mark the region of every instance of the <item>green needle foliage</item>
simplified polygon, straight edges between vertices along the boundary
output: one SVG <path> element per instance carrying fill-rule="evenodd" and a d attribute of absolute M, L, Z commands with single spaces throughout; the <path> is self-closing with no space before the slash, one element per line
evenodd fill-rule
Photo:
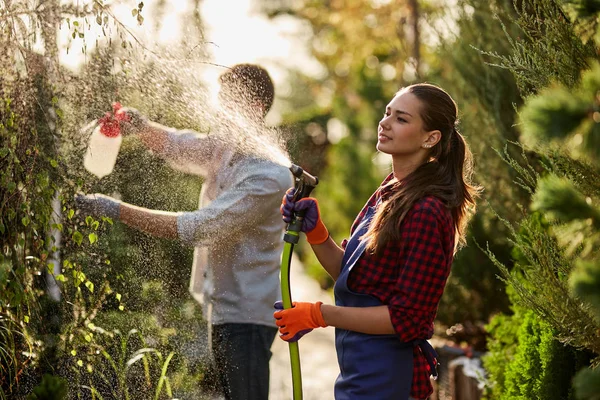
<path fill-rule="evenodd" d="M 515 54 L 504 59 L 504 66 L 519 78 L 520 90 L 529 96 L 520 112 L 522 141 L 539 154 L 538 161 L 523 166 L 513 160 L 508 161 L 522 177 L 518 181 L 529 189 L 532 195 L 530 207 L 523 209 L 524 217 L 510 235 L 514 244 L 513 258 L 517 267 L 512 272 L 498 262 L 489 250 L 488 255 L 494 260 L 514 292 L 513 303 L 532 312 L 538 321 L 519 333 L 513 343 L 491 349 L 489 360 L 497 360 L 508 352 L 520 366 L 516 368 L 487 364 L 496 394 L 501 398 L 548 398 L 565 388 L 569 389 L 567 398 L 597 399 L 600 376 L 600 264 L 597 260 L 600 255 L 599 165 L 600 157 L 600 67 L 597 49 L 597 24 L 600 4 L 596 1 L 570 1 L 560 2 L 539 0 L 522 3 L 519 24 L 528 31 L 527 39 L 539 38 L 539 43 L 514 41 Z M 519 345 L 542 347 L 543 340 L 536 344 L 535 337 L 543 337 L 548 332 L 563 343 L 579 350 L 578 359 L 584 360 L 587 353 L 590 362 L 571 364 L 562 371 L 570 377 L 579 369 L 584 368 L 572 382 L 564 381 L 556 387 L 559 378 L 538 384 L 539 388 L 555 388 L 550 392 L 532 391 L 531 383 L 535 381 L 535 373 L 526 366 L 537 366 L 542 360 L 529 349 L 519 353 Z M 545 56 L 541 50 L 544 44 L 554 43 Z M 539 11 L 551 11 L 545 17 L 556 17 L 539 19 Z M 574 35 L 586 30 L 594 31 L 594 35 Z M 561 349 L 548 347 L 547 351 L 556 355 Z M 535 62 L 518 64 L 526 58 Z M 547 67 L 539 63 L 546 56 Z"/>
<path fill-rule="evenodd" d="M 521 113 L 521 117 L 523 129 L 523 139 L 526 144 L 538 147 L 545 147 L 549 144 L 564 143 L 573 147 L 572 153 L 575 157 L 582 153 L 589 157 L 596 158 L 600 157 L 600 100 L 596 94 L 600 85 L 600 64 L 594 62 L 592 68 L 583 75 L 581 83 L 574 88 L 563 86 L 557 86 L 541 91 L 539 96 L 529 97 Z"/>
<path fill-rule="evenodd" d="M 533 201 L 531 205 L 532 210 L 536 210 L 548 213 L 564 223 L 576 220 L 582 220 L 587 221 L 595 226 L 595 228 L 600 228 L 600 210 L 591 205 L 591 198 L 587 198 L 580 192 L 576 188 L 568 179 L 561 178 L 553 174 L 551 174 L 539 180 L 537 190 L 533 197 Z"/>
<path fill-rule="evenodd" d="M 576 97 L 566 88 L 560 87 L 544 91 L 541 96 L 532 97 L 527 101 L 526 105 L 521 114 L 523 125 L 523 138 L 525 142 L 535 143 L 541 140 L 564 139 L 566 135 L 571 134 L 581 123 L 583 119 L 587 117 L 589 104 L 584 99 Z"/>
<path fill-rule="evenodd" d="M 587 261 L 579 260 L 575 271 L 571 274 L 570 283 L 573 291 L 586 300 L 593 306 L 593 310 L 597 321 L 600 321 L 600 292 L 597 287 L 600 287 L 600 269 L 598 261 Z"/>

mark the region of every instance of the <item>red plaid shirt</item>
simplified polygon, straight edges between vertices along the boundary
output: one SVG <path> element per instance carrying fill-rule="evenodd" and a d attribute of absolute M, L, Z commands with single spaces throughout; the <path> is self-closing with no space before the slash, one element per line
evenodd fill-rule
<path fill-rule="evenodd" d="M 409 342 L 415 339 L 430 339 L 433 334 L 433 322 L 435 318 L 439 301 L 442 296 L 453 258 L 455 232 L 451 213 L 438 198 L 430 196 L 418 200 L 407 214 L 400 227 L 402 240 L 398 241 L 391 241 L 380 254 L 372 255 L 365 252 L 354 267 L 348 278 L 348 287 L 355 292 L 374 296 L 389 307 L 391 320 L 399 339 L 403 342 Z M 433 391 L 430 381 L 430 368 L 419 347 L 415 347 L 411 396 L 417 399 L 426 399 Z M 385 185 L 394 177 L 391 173 L 372 196 L 356 219 L 351 229 L 353 233 L 364 216 L 368 207 L 376 205 L 380 199 L 385 201 L 391 193 L 391 187 Z"/>

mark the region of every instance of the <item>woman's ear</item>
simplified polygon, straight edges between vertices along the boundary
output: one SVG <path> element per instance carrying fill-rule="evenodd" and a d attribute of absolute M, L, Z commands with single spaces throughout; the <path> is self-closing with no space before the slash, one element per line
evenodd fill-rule
<path fill-rule="evenodd" d="M 441 133 L 438 129 L 433 131 L 427 132 L 426 138 L 424 142 L 423 143 L 422 147 L 426 148 L 430 148 L 436 145 L 441 139 Z"/>

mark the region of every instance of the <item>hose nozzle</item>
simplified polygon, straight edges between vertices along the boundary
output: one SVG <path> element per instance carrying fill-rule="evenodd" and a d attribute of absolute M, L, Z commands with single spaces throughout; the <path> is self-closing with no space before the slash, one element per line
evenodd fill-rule
<path fill-rule="evenodd" d="M 293 164 L 292 164 L 290 168 L 290 170 L 295 177 L 304 181 L 304 183 L 314 187 L 318 184 L 318 178 L 314 176 L 303 170 L 300 166 Z"/>
<path fill-rule="evenodd" d="M 309 197 L 311 192 L 315 188 L 318 183 L 318 178 L 312 175 L 305 171 L 298 165 L 292 164 L 290 170 L 295 178 L 295 188 L 294 201 L 304 198 Z"/>

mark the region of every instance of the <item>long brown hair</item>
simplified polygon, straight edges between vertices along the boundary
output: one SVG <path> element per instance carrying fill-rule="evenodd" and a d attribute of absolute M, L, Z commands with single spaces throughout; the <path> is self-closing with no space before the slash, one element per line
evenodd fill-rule
<path fill-rule="evenodd" d="M 440 130 L 441 138 L 436 145 L 431 148 L 428 160 L 399 182 L 395 183 L 390 197 L 379 206 L 367 232 L 362 239 L 369 240 L 367 250 L 375 254 L 380 253 L 389 241 L 400 239 L 400 226 L 407 213 L 416 202 L 426 196 L 438 197 L 451 210 L 456 234 L 456 245 L 465 244 L 465 232 L 468 221 L 475 212 L 475 200 L 481 189 L 471 183 L 472 167 L 472 155 L 466 142 L 457 129 L 458 119 L 457 105 L 447 92 L 434 85 L 422 83 L 403 88 L 398 93 L 407 92 L 412 93 L 420 102 L 420 115 L 426 131 Z"/>

